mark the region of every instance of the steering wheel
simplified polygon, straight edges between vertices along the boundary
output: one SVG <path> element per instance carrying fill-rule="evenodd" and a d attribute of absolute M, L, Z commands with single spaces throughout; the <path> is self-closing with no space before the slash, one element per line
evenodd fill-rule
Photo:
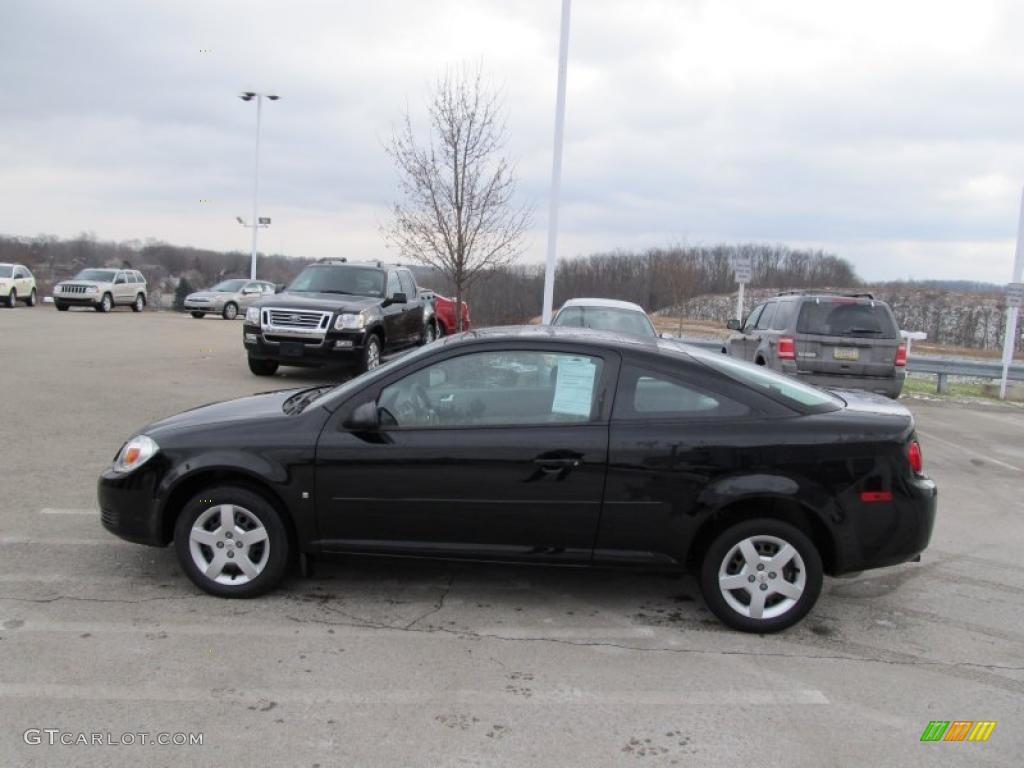
<path fill-rule="evenodd" d="M 416 382 L 412 387 L 410 393 L 412 397 L 422 409 L 426 416 L 425 421 L 426 424 L 437 424 L 439 420 L 438 414 L 430 400 L 425 387 L 420 382 Z"/>

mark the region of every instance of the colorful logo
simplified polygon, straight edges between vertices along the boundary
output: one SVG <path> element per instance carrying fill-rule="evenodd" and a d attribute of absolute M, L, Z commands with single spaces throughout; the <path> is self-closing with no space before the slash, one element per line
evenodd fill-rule
<path fill-rule="evenodd" d="M 987 741 L 992 733 L 997 723 L 996 721 L 930 721 L 919 740 L 923 742 L 948 741 Z"/>

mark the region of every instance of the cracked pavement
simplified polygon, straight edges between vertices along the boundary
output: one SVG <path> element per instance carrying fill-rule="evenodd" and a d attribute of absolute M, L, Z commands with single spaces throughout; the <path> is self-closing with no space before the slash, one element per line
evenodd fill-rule
<path fill-rule="evenodd" d="M 0 359 L 17 363 L 0 373 L 0 394 L 16 407 L 0 456 L 5 482 L 0 512 L 0 765 L 214 765 L 507 766 L 732 765 L 737 761 L 782 766 L 933 764 L 1017 765 L 1024 748 L 1024 574 L 1017 556 L 1024 533 L 1024 413 L 995 406 L 909 401 L 921 428 L 926 467 L 940 486 L 939 520 L 924 561 L 826 582 L 820 602 L 803 624 L 778 636 L 746 636 L 723 629 L 703 605 L 694 579 L 679 574 L 356 559 L 318 561 L 312 578 L 293 577 L 270 597 L 230 602 L 200 594 L 181 574 L 171 551 L 132 546 L 103 532 L 95 512 L 95 476 L 125 438 L 149 420 L 199 404 L 272 388 L 248 373 L 239 344 L 240 324 L 151 313 L 60 313 L 47 306 L 6 314 Z M 29 746 L 21 738 L 26 728 L 56 728 L 71 732 L 202 731 L 202 746 Z M 929 720 L 986 719 L 1000 723 L 985 744 L 923 744 L 918 740 Z M 301 371 L 272 383 L 281 387 L 322 381 L 325 374 Z"/>

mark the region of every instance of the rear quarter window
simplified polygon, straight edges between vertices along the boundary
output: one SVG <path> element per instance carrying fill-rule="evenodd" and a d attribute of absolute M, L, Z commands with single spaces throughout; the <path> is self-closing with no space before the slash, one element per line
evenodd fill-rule
<path fill-rule="evenodd" d="M 791 323 L 794 312 L 795 303 L 792 301 L 782 301 L 778 303 L 774 319 L 771 326 L 772 330 L 786 330 Z"/>

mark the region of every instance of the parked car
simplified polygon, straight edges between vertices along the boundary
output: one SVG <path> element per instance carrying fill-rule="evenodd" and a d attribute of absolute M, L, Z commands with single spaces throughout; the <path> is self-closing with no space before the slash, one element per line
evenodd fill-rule
<path fill-rule="evenodd" d="M 819 386 L 862 389 L 895 398 L 899 398 L 906 376 L 906 346 L 901 338 L 896 320 L 888 304 L 866 293 L 847 294 L 787 292 L 757 305 L 742 324 L 737 320 L 730 321 L 728 327 L 736 332 L 726 342 L 724 350 L 728 355 L 753 362 Z"/>
<path fill-rule="evenodd" d="M 27 268 L 20 264 L 0 263 L 0 300 L 9 308 L 15 308 L 19 300 L 24 302 L 28 307 L 34 307 L 37 302 L 37 294 L 35 278 Z"/>
<path fill-rule="evenodd" d="M 87 268 L 78 273 L 73 280 L 60 282 L 54 288 L 53 294 L 55 307 L 60 311 L 66 311 L 72 306 L 84 306 L 91 307 L 100 312 L 108 312 L 116 306 L 130 306 L 134 312 L 141 312 L 146 306 L 148 298 L 146 279 L 139 271 L 131 269 Z"/>
<path fill-rule="evenodd" d="M 553 319 L 551 325 L 558 327 L 578 327 L 624 333 L 648 337 L 657 337 L 658 334 L 646 312 L 638 305 L 630 302 L 599 298 L 577 298 L 565 302 Z"/>
<path fill-rule="evenodd" d="M 102 526 L 128 541 L 174 547 L 182 569 L 199 588 L 223 597 L 253 597 L 278 585 L 294 557 L 349 553 L 556 564 L 691 567 L 697 571 L 707 604 L 724 623 L 742 630 L 767 633 L 790 626 L 812 609 L 826 574 L 836 575 L 915 560 L 929 542 L 936 510 L 936 485 L 924 474 L 913 416 L 903 406 L 870 393 L 847 391 L 833 394 L 757 366 L 671 342 L 569 328 L 485 329 L 442 339 L 343 384 L 267 393 L 194 409 L 149 425 L 130 437 L 98 481 Z"/>
<path fill-rule="evenodd" d="M 360 372 L 377 368 L 383 355 L 432 341 L 437 336 L 432 306 L 418 291 L 413 275 L 408 268 L 380 263 L 352 263 L 343 258 L 322 260 L 305 268 L 283 292 L 259 300 L 246 310 L 242 341 L 248 353 L 249 369 L 256 375 L 273 375 L 280 365 L 317 366 L 343 363 L 354 364 Z"/>
<path fill-rule="evenodd" d="M 432 303 L 436 320 L 436 334 L 440 337 L 456 332 L 456 325 L 455 300 L 438 294 L 430 289 L 419 287 L 420 293 Z M 465 300 L 461 301 L 462 327 L 463 332 L 471 330 L 469 307 Z"/>
<path fill-rule="evenodd" d="M 233 320 L 251 304 L 256 300 L 276 293 L 276 287 L 273 283 L 242 278 L 226 279 L 206 290 L 189 294 L 184 301 L 184 307 L 195 319 L 201 319 L 207 314 L 218 314 L 228 320 Z"/>

